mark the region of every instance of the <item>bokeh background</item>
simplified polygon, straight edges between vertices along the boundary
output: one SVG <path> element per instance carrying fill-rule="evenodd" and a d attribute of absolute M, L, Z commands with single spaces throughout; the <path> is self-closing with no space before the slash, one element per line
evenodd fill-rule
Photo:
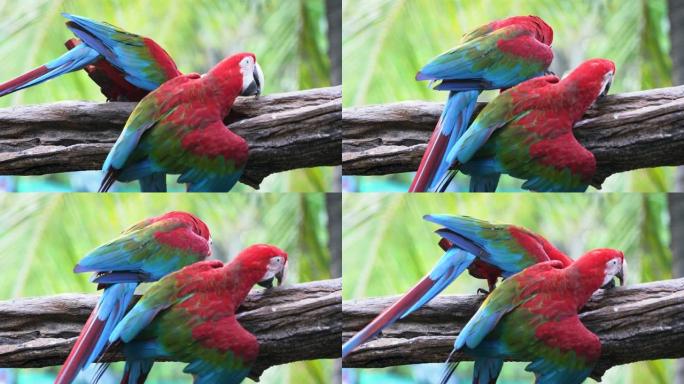
<path fill-rule="evenodd" d="M 673 257 L 670 248 L 670 220 L 684 220 L 684 212 L 669 214 L 670 202 L 666 194 L 495 194 L 367 194 L 344 194 L 343 199 L 343 300 L 402 294 L 428 273 L 443 253 L 437 244 L 439 237 L 432 232 L 439 226 L 422 220 L 423 215 L 433 213 L 468 215 L 495 223 L 505 223 L 523 226 L 542 235 L 560 249 L 575 259 L 592 248 L 613 248 L 622 250 L 628 261 L 627 284 L 672 278 Z M 434 383 L 439 381 L 443 367 L 438 363 L 373 369 L 344 369 L 342 378 L 346 384 L 391 383 Z M 611 368 L 603 378 L 603 383 L 674 383 L 675 363 L 672 359 L 635 363 Z M 524 371 L 525 363 L 506 363 L 498 383 L 504 384 L 531 383 L 533 375 Z M 443 294 L 473 294 L 479 288 L 487 288 L 486 282 L 470 277 L 466 272 L 447 288 Z M 463 362 L 458 368 L 450 383 L 471 383 L 473 363 Z"/>
<path fill-rule="evenodd" d="M 490 21 L 515 15 L 537 14 L 554 28 L 553 48 L 555 57 L 551 70 L 560 75 L 565 74 L 584 60 L 599 57 L 611 59 L 616 63 L 617 71 L 610 93 L 617 93 L 664 87 L 672 85 L 668 12 L 667 0 L 378 0 L 345 0 L 343 7 L 343 62 L 344 88 L 343 99 L 345 107 L 410 100 L 446 101 L 446 93 L 429 89 L 426 82 L 414 81 L 415 73 L 433 57 L 457 45 L 464 33 Z M 633 171 L 612 176 L 604 183 L 602 191 L 628 191 L 649 192 L 674 190 L 675 172 L 671 167 Z M 382 176 L 345 177 L 343 186 L 346 190 L 361 191 L 407 191 L 414 173 Z M 520 191 L 521 181 L 503 176 L 498 191 Z M 457 177 L 453 184 L 456 191 L 468 191 L 468 177 Z M 496 91 L 488 91 L 481 96 L 481 100 L 489 100 L 496 95 Z M 681 1 L 670 1 L 673 5 L 684 6 Z"/>
<path fill-rule="evenodd" d="M 265 94 L 329 86 L 339 65 L 330 63 L 329 54 L 327 13 L 339 11 L 322 0 L 252 0 L 248 1 L 196 0 L 26 0 L 22 1 L 0 1 L 0 83 L 56 58 L 65 52 L 64 42 L 73 36 L 65 26 L 61 12 L 77 14 L 113 24 L 128 31 L 155 39 L 173 58 L 182 72 L 205 72 L 222 59 L 234 53 L 250 51 L 255 53 L 265 73 Z M 0 98 L 0 107 L 24 104 L 36 104 L 67 100 L 105 101 L 98 88 L 83 71 L 77 71 L 28 89 Z M 5 177 L 0 180 L 0 188 L 12 191 L 92 191 L 97 189 L 101 175 L 97 170 L 36 177 Z M 261 191 L 330 191 L 335 179 L 332 169 L 320 167 L 271 175 L 262 184 Z M 113 190 L 134 191 L 139 190 L 135 183 L 117 184 Z M 239 184 L 234 191 L 253 191 L 250 187 Z M 176 185 L 169 189 L 184 190 Z"/>
<path fill-rule="evenodd" d="M 226 261 L 249 245 L 256 243 L 272 243 L 287 251 L 290 256 L 286 284 L 326 279 L 339 275 L 339 236 L 331 241 L 327 226 L 340 222 L 340 212 L 327 215 L 339 196 L 314 193 L 304 194 L 109 194 L 13 194 L 1 193 L 0 198 L 0 277 L 0 300 L 24 297 L 46 296 L 61 293 L 96 293 L 95 285 L 89 282 L 89 274 L 74 274 L 72 270 L 77 261 L 94 248 L 114 238 L 123 230 L 140 220 L 174 210 L 182 210 L 195 214 L 207 224 L 212 234 L 214 258 Z M 290 364 L 269 368 L 262 377 L 261 383 L 273 384 L 329 382 L 338 372 L 332 360 L 317 360 Z M 29 384 L 53 383 L 59 367 L 38 369 L 0 369 L 0 384 Z M 147 383 L 191 383 L 191 376 L 182 373 L 184 363 L 156 363 Z M 104 384 L 119 383 L 123 363 L 117 363 L 100 382 Z M 80 383 L 88 382 L 82 374 Z"/>

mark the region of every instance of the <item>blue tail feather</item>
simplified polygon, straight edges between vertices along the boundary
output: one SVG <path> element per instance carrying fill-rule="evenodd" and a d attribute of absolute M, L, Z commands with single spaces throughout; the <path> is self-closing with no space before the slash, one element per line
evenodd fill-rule
<path fill-rule="evenodd" d="M 443 290 L 461 274 L 464 270 L 468 268 L 475 258 L 473 254 L 457 248 L 450 248 L 445 253 L 432 270 L 429 275 L 430 279 L 436 282 L 408 311 L 401 316 L 402 319 L 421 307 L 428 302 Z"/>
<path fill-rule="evenodd" d="M 0 96 L 6 95 L 15 91 L 30 87 L 67 73 L 79 70 L 96 61 L 100 56 L 96 51 L 84 44 L 79 44 L 59 57 L 44 65 L 47 68 L 48 72 L 38 77 L 27 82 L 0 92 Z"/>
<path fill-rule="evenodd" d="M 475 109 L 480 90 L 472 90 L 470 91 L 456 92 L 454 91 L 450 92 L 447 102 L 442 113 L 441 119 L 442 135 L 449 135 L 449 141 L 444 152 L 445 156 L 437 169 L 429 187 L 428 191 L 434 191 L 440 186 L 440 182 L 454 163 L 454 158 L 447 157 L 454 145 L 467 129 Z"/>
<path fill-rule="evenodd" d="M 98 339 L 93 350 L 86 360 L 84 366 L 86 366 L 96 361 L 103 352 L 108 343 L 109 335 L 124 316 L 129 306 L 134 295 L 138 283 L 122 283 L 111 285 L 105 289 L 98 303 L 97 314 L 97 319 L 101 321 L 105 322 L 102 333 Z"/>

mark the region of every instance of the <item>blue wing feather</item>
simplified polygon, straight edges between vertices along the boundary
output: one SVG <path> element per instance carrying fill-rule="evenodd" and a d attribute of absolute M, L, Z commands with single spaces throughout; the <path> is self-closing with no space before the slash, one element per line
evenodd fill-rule
<path fill-rule="evenodd" d="M 148 91 L 153 91 L 169 78 L 152 58 L 140 54 L 140 50 L 147 51 L 143 37 L 129 33 L 109 24 L 99 22 L 80 16 L 63 13 L 64 17 L 76 24 L 67 26 L 70 30 L 83 41 L 101 54 L 110 63 L 125 74 L 125 79 L 135 86 Z"/>

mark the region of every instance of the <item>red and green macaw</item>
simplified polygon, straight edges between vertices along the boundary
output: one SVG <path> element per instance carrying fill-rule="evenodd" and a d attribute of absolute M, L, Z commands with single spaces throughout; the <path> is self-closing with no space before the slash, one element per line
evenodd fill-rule
<path fill-rule="evenodd" d="M 427 215 L 423 218 L 442 226 L 437 232 L 443 239 L 439 242 L 445 253 L 429 274 L 422 279 L 396 302 L 381 313 L 364 328 L 343 344 L 342 357 L 344 357 L 399 319 L 407 316 L 428 302 L 442 291 L 467 268 L 472 276 L 487 280 L 490 292 L 494 289 L 498 277 L 506 278 L 534 264 L 555 260 L 565 266 L 572 264 L 573 260 L 555 247 L 543 237 L 524 228 L 512 225 L 496 224 L 464 216 L 436 215 Z"/>
<path fill-rule="evenodd" d="M 615 277 L 623 284 L 626 267 L 623 252 L 611 249 L 597 249 L 587 253 L 565 268 L 560 261 L 550 261 L 532 266 L 508 278 L 487 297 L 477 312 L 464 327 L 456 339 L 453 352 L 460 351 L 475 359 L 473 384 L 495 384 L 505 359 L 531 362 L 525 369 L 535 374 L 537 384 L 580 384 L 589 376 L 600 356 L 601 344 L 598 337 L 586 328 L 579 319 L 578 312 L 599 288 L 612 285 Z M 441 383 L 446 383 L 456 367 L 457 363 L 448 368 Z"/>
<path fill-rule="evenodd" d="M 553 29 L 540 18 L 535 16 L 516 16 L 492 22 L 478 28 L 464 36 L 460 45 L 436 57 L 419 71 L 416 76 L 416 80 L 442 81 L 435 89 L 449 91 L 448 99 L 409 190 L 411 192 L 435 191 L 441 188 L 440 182 L 449 172 L 450 163 L 446 157 L 460 137 L 465 133 L 475 108 L 478 96 L 483 90 L 502 89 L 511 87 L 531 78 L 545 74 L 554 57 L 551 47 L 553 36 Z M 484 178 L 476 177 L 471 180 L 471 189 L 477 189 L 494 181 L 488 177 Z"/>
<path fill-rule="evenodd" d="M 287 253 L 272 245 L 259 244 L 249 247 L 225 265 L 217 261 L 207 261 L 193 264 L 167 276 L 151 286 L 113 331 L 108 339 L 111 344 L 121 342 L 126 360 L 122 383 L 143 383 L 156 359 L 167 359 L 188 363 L 183 372 L 194 375 L 194 384 L 239 384 L 248 374 L 259 353 L 259 345 L 256 337 L 241 326 L 236 319 L 235 313 L 255 283 L 270 288 L 274 278 L 282 282 L 287 262 Z"/>
<path fill-rule="evenodd" d="M 211 255 L 211 244 L 209 228 L 200 219 L 186 212 L 170 212 L 163 215 L 147 219 L 132 226 L 126 230 L 117 238 L 97 248 L 86 255 L 74 268 L 75 272 L 93 272 L 93 282 L 103 289 L 103 293 L 56 378 L 55 384 L 71 383 L 82 369 L 91 363 L 95 362 L 105 349 L 111 333 L 123 317 L 134 295 L 134 291 L 140 283 L 156 281 L 168 274 L 188 265 L 204 260 Z"/>
<path fill-rule="evenodd" d="M 513 177 L 526 180 L 521 188 L 542 192 L 581 192 L 587 189 L 596 170 L 596 160 L 593 154 L 581 145 L 573 135 L 573 126 L 597 99 L 607 94 L 615 72 L 615 65 L 611 60 L 593 59 L 584 62 L 563 79 L 550 75 L 529 80 L 500 94 L 484 108 L 470 126 L 449 151 L 445 158 L 448 164 L 468 175 L 477 179 L 487 179 L 491 182 L 476 191 L 495 191 L 500 174 L 505 173 Z M 439 184 L 446 186 L 454 173 L 445 176 Z"/>
<path fill-rule="evenodd" d="M 155 89 L 168 80 L 181 75 L 173 60 L 164 49 L 151 39 L 130 33 L 109 24 L 95 21 L 85 17 L 63 13 L 64 17 L 68 19 L 66 25 L 78 38 L 67 41 L 68 52 L 58 58 L 27 73 L 0 85 L 0 96 L 35 85 L 69 72 L 85 69 L 89 75 L 101 88 L 102 93 L 111 101 L 139 101 L 149 92 Z"/>
<path fill-rule="evenodd" d="M 248 145 L 244 139 L 230 131 L 222 122 L 238 96 L 259 95 L 263 84 L 263 74 L 253 53 L 239 53 L 223 60 L 204 75 L 190 74 L 177 77 L 168 81 L 142 99 L 130 116 L 121 134 L 106 158 L 103 167 L 104 176 L 99 191 L 106 192 L 115 181 L 128 182 L 139 179 L 142 192 L 166 192 L 166 174 L 180 174 L 177 182 L 187 184 L 188 192 L 228 192 L 241 177 L 248 155 Z"/>

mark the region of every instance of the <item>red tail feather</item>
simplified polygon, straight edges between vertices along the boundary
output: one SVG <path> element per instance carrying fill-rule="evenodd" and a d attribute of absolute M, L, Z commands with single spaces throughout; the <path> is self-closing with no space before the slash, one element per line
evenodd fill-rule
<path fill-rule="evenodd" d="M 69 384 L 74 380 L 82 368 L 84 361 L 91 353 L 104 327 L 105 322 L 98 320 L 96 315 L 98 307 L 96 307 L 90 315 L 79 336 L 75 344 L 65 362 L 62 366 L 55 380 L 54 384 Z"/>
<path fill-rule="evenodd" d="M 409 192 L 425 192 L 429 186 L 436 170 L 443 156 L 449 140 L 449 138 L 440 134 L 441 119 L 440 119 L 429 142 L 415 176 L 409 189 Z"/>
<path fill-rule="evenodd" d="M 15 88 L 20 86 L 43 75 L 48 72 L 48 69 L 43 65 L 32 70 L 18 77 L 8 81 L 0 85 L 0 96 L 2 96 L 14 92 Z"/>

